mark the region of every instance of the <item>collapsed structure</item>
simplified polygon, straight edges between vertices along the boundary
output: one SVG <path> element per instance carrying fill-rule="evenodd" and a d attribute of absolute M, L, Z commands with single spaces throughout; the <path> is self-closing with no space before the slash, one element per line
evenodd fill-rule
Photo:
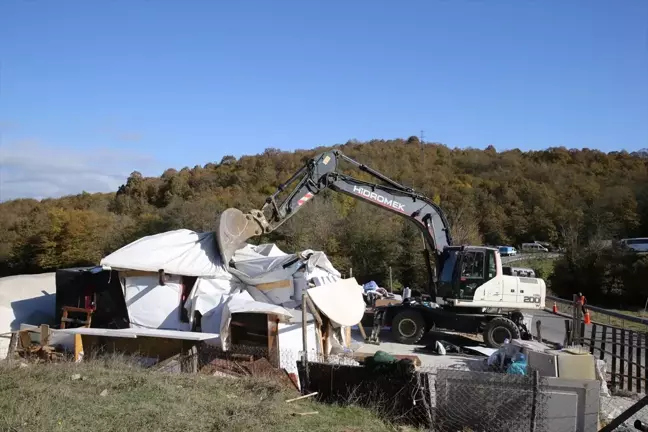
<path fill-rule="evenodd" d="M 294 373 L 299 352 L 303 349 L 305 332 L 308 351 L 317 354 L 329 354 L 337 347 L 349 346 L 350 337 L 349 327 L 361 321 L 365 306 L 361 288 L 354 279 L 343 279 L 323 252 L 308 250 L 292 254 L 284 253 L 275 244 L 246 245 L 235 252 L 227 266 L 219 254 L 215 234 L 181 229 L 144 237 L 117 250 L 102 259 L 97 267 L 58 270 L 56 274 L 56 304 L 53 322 L 82 324 L 57 331 L 58 343 L 71 349 L 74 342 L 72 336 L 80 334 L 97 343 L 105 343 L 105 338 L 149 338 L 154 337 L 201 341 L 225 351 L 237 346 L 258 347 L 276 355 L 275 365 Z M 304 313 L 302 299 L 306 292 L 316 313 Z"/>

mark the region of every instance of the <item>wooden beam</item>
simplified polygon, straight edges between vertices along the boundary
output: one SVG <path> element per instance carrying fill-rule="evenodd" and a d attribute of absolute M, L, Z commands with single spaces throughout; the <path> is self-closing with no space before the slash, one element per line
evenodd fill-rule
<path fill-rule="evenodd" d="M 311 313 L 312 314 L 319 325 L 319 326 L 323 326 L 323 321 L 321 316 L 317 310 L 317 309 L 308 295 L 307 293 L 305 296 L 306 304 Z"/>
<path fill-rule="evenodd" d="M 41 346 L 45 346 L 49 345 L 50 335 L 50 330 L 49 325 L 45 324 L 41 324 L 40 329 L 40 342 Z"/>
<path fill-rule="evenodd" d="M 367 340 L 367 336 L 364 328 L 361 322 L 359 324 L 358 322 L 358 327 L 361 334 L 361 335 L 365 341 Z"/>
<path fill-rule="evenodd" d="M 273 366 L 279 367 L 280 362 L 279 356 L 278 333 L 278 326 L 279 320 L 277 316 L 269 313 L 268 318 L 268 359 Z"/>

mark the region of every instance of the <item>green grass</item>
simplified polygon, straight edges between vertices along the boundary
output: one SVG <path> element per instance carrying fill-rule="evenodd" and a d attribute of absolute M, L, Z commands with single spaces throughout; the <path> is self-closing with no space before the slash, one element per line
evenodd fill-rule
<path fill-rule="evenodd" d="M 297 396 L 297 393 L 281 389 L 274 384 L 260 380 L 222 378 L 205 375 L 174 374 L 150 371 L 122 361 L 104 361 L 95 360 L 83 363 L 33 364 L 21 368 L 18 363 L 0 365 L 0 430 L 13 432 L 89 430 L 106 431 L 243 431 L 247 432 L 296 431 L 391 431 L 396 430 L 369 410 L 356 407 L 345 407 L 323 404 L 310 400 L 285 403 L 286 399 Z M 293 413 L 319 411 L 314 415 L 295 417 Z M 72 380 L 73 374 L 80 374 L 84 379 Z"/>

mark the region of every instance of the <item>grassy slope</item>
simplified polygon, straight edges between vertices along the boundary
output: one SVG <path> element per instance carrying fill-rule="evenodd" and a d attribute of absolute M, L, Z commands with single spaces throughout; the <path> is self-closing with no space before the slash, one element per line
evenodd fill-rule
<path fill-rule="evenodd" d="M 78 429 L 104 431 L 265 431 L 388 431 L 393 429 L 368 410 L 354 407 L 343 407 L 327 405 L 308 400 L 288 404 L 284 401 L 297 393 L 285 393 L 270 383 L 240 379 L 219 378 L 203 375 L 168 374 L 144 370 L 135 366 L 106 364 L 95 361 L 77 365 L 68 363 L 22 367 L 0 365 L 0 430 L 17 431 L 58 431 Z M 292 413 L 318 411 L 319 415 L 293 416 Z M 81 374 L 84 380 L 71 380 L 72 374 Z M 104 390 L 108 390 L 106 397 L 99 394 Z"/>

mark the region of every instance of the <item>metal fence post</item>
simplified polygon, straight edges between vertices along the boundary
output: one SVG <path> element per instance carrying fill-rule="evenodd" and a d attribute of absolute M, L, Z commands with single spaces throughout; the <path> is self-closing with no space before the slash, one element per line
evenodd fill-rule
<path fill-rule="evenodd" d="M 531 417 L 530 432 L 536 432 L 537 424 L 537 410 L 539 387 L 539 371 L 534 369 L 533 374 L 533 394 L 531 410 Z"/>

